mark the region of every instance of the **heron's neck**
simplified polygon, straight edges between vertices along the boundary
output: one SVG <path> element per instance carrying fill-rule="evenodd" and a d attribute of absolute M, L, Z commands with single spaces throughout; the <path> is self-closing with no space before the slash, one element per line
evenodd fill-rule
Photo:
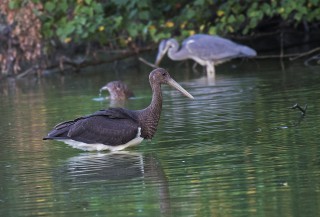
<path fill-rule="evenodd" d="M 152 99 L 150 104 L 146 109 L 142 110 L 140 118 L 141 118 L 142 130 L 142 137 L 149 139 L 151 139 L 155 133 L 160 118 L 162 107 L 162 97 L 161 88 L 160 84 L 151 84 L 153 94 L 152 95 Z"/>
<path fill-rule="evenodd" d="M 171 39 L 171 46 L 168 50 L 168 55 L 170 59 L 175 60 L 183 60 L 187 58 L 179 51 L 178 52 L 179 46 L 178 42 L 174 39 Z"/>

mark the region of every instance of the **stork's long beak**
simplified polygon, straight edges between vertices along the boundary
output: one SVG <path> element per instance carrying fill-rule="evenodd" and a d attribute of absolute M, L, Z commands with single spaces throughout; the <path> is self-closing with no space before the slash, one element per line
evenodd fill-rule
<path fill-rule="evenodd" d="M 167 83 L 169 83 L 167 84 L 175 88 L 187 97 L 193 99 L 195 98 L 189 93 L 181 86 L 174 80 L 171 78 L 170 78 Z"/>
<path fill-rule="evenodd" d="M 107 85 L 106 85 L 102 87 L 101 86 L 100 91 L 107 90 L 108 90 L 108 89 Z"/>

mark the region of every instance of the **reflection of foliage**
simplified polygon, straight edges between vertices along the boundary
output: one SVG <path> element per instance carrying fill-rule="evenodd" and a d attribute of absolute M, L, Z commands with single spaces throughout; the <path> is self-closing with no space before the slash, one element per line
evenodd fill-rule
<path fill-rule="evenodd" d="M 196 33 L 204 33 L 224 35 L 229 34 L 235 34 L 250 35 L 260 31 L 273 31 L 277 29 L 286 27 L 307 30 L 314 28 L 319 29 L 320 11 L 319 5 L 320 0 L 301 0 L 291 1 L 287 0 L 281 1 L 270 0 L 264 1 L 201 0 L 189 1 L 184 0 L 180 1 L 122 0 L 99 1 L 95 0 L 54 0 L 50 1 L 32 0 L 28 1 L 10 0 L 4 0 L 0 7 L 1 15 L 6 17 L 5 25 L 10 30 L 7 36 L 8 43 L 0 48 L 0 58 L 3 73 L 11 70 L 15 72 L 19 70 L 23 60 L 35 60 L 42 53 L 49 56 L 60 48 L 73 47 L 92 44 L 113 49 L 118 48 L 132 48 L 136 49 L 148 44 L 156 43 L 163 38 L 178 36 L 183 38 Z M 0 29 L 0 36 L 4 35 L 4 31 Z M 9 64 L 13 65 L 13 69 L 10 69 Z"/>
<path fill-rule="evenodd" d="M 33 61 L 40 57 L 41 53 L 41 36 L 40 32 L 41 28 L 41 22 L 33 10 L 39 10 L 43 9 L 41 3 L 35 3 L 31 1 L 24 1 L 18 7 L 15 3 L 15 1 L 4 0 L 0 6 L 0 10 L 6 15 L 6 20 L 7 26 L 0 34 L 1 45 L 0 58 L 1 67 L 2 73 L 8 73 L 11 71 L 16 72 L 20 70 L 20 66 L 24 60 L 29 61 Z M 5 32 L 4 36 L 1 35 Z"/>

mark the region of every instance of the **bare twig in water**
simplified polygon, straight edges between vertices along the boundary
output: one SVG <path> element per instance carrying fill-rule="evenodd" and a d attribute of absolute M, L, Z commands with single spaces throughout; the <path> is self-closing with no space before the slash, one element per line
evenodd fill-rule
<path fill-rule="evenodd" d="M 320 47 L 318 47 L 316 48 L 306 52 L 300 53 L 284 54 L 281 51 L 280 55 L 259 55 L 254 57 L 250 57 L 250 59 L 264 59 L 281 58 L 289 58 L 290 61 L 293 61 L 299 58 L 301 58 L 311 54 L 315 52 L 320 51 Z"/>
<path fill-rule="evenodd" d="M 311 50 L 300 54 L 295 56 L 295 57 L 290 58 L 289 60 L 292 61 L 302 57 L 306 56 L 315 52 L 320 51 L 320 47 L 318 47 L 316 48 Z"/>
<path fill-rule="evenodd" d="M 144 59 L 145 58 L 139 57 L 139 61 L 140 61 L 153 68 L 160 68 L 154 64 L 151 63 Z"/>
<path fill-rule="evenodd" d="M 301 112 L 301 113 L 303 117 L 306 113 L 307 107 L 307 103 L 304 108 L 301 108 L 298 104 L 297 102 L 296 104 L 291 107 L 291 109 L 295 109 L 298 108 Z"/>
<path fill-rule="evenodd" d="M 304 61 L 304 64 L 307 66 L 309 66 L 309 62 L 313 60 L 316 60 L 318 63 L 319 65 L 320 55 L 320 54 L 313 56 L 308 59 Z"/>
<path fill-rule="evenodd" d="M 17 76 L 18 79 L 23 77 L 34 71 L 35 71 L 35 67 L 30 67 L 30 68 L 21 73 Z"/>

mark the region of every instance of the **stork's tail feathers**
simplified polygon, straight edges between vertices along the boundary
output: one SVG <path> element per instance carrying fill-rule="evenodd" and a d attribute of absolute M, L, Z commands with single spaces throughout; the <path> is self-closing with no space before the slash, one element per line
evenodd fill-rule
<path fill-rule="evenodd" d="M 242 46 L 240 49 L 241 54 L 244 56 L 249 57 L 253 57 L 257 55 L 257 52 L 253 49 L 246 46 Z"/>

